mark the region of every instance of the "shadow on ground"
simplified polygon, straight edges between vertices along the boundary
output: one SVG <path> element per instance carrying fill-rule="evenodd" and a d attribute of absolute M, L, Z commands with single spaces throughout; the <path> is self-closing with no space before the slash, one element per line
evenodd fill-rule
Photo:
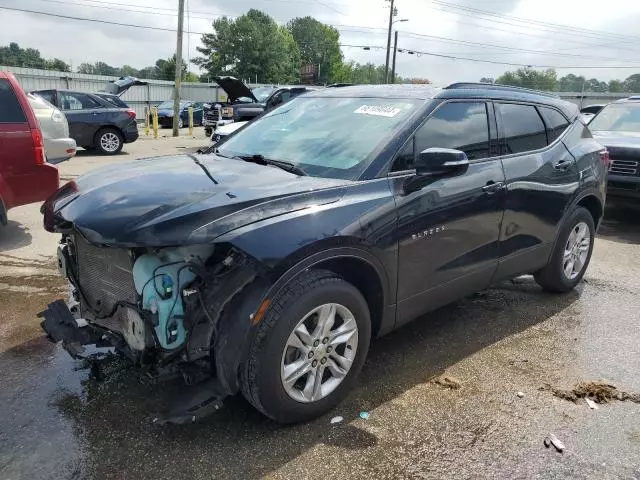
<path fill-rule="evenodd" d="M 631 200 L 619 199 L 615 198 L 608 198 L 603 221 L 598 232 L 598 236 L 605 239 L 623 243 L 640 244 L 640 202 Z"/>
<path fill-rule="evenodd" d="M 578 292 L 560 296 L 544 294 L 529 277 L 478 294 L 432 313 L 373 343 L 359 384 L 351 395 L 333 412 L 311 423 L 288 427 L 278 425 L 260 415 L 239 396 L 228 399 L 221 411 L 197 423 L 183 426 L 155 426 L 151 421 L 154 412 L 160 410 L 176 385 L 142 386 L 133 372 L 126 371 L 101 384 L 86 380 L 81 392 L 61 389 L 40 400 L 40 407 L 50 413 L 34 411 L 33 416 L 51 416 L 52 409 L 71 421 L 75 439 L 84 453 L 81 470 L 90 478 L 200 478 L 205 471 L 210 478 L 259 478 L 281 467 L 318 443 L 356 450 L 375 446 L 379 440 L 375 435 L 349 423 L 363 410 L 371 411 L 417 385 L 425 383 L 453 364 L 499 341 L 547 320 L 577 300 Z M 16 359 L 32 355 L 26 345 L 0 354 L 0 365 L 15 363 Z M 343 415 L 345 424 L 333 429 L 329 421 L 333 415 Z M 71 369 L 69 362 L 62 362 L 60 368 Z M 39 402 L 32 401 L 32 409 Z M 63 377 L 69 372 L 58 372 Z"/>
<path fill-rule="evenodd" d="M 7 225 L 5 227 L 0 226 L 0 252 L 8 252 L 31 244 L 32 238 L 28 228 L 17 222 L 9 220 Z"/>

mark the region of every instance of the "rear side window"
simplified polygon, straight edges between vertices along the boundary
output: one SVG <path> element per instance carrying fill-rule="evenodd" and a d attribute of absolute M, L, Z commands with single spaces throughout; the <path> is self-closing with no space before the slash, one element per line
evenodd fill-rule
<path fill-rule="evenodd" d="M 506 146 L 506 154 L 512 154 L 530 151 L 545 147 L 547 143 L 545 127 L 535 107 L 529 105 L 509 104 L 497 104 L 501 116 Z"/>
<path fill-rule="evenodd" d="M 0 79 L 0 123 L 26 123 L 27 121 L 24 113 L 16 95 L 7 79 Z"/>
<path fill-rule="evenodd" d="M 86 94 L 73 92 L 60 92 L 61 100 L 61 105 L 63 110 L 78 110 L 100 108 L 101 106 L 99 103 Z"/>
<path fill-rule="evenodd" d="M 35 95 L 39 96 L 44 99 L 50 103 L 55 105 L 54 96 L 55 92 L 53 91 L 44 91 L 40 92 L 34 92 Z"/>
<path fill-rule="evenodd" d="M 554 142 L 568 128 L 569 124 L 568 120 L 564 116 L 554 109 L 543 107 L 539 107 L 539 110 L 543 118 L 547 128 L 548 143 Z"/>
<path fill-rule="evenodd" d="M 489 130 L 486 105 L 484 102 L 456 102 L 443 105 L 431 116 L 415 134 L 415 151 L 419 153 L 425 149 L 433 147 L 457 149 L 465 152 L 470 160 L 482 159 L 489 156 Z"/>

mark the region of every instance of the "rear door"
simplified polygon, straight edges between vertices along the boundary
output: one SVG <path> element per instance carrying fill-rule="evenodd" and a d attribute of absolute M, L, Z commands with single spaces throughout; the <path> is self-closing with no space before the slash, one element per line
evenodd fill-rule
<path fill-rule="evenodd" d="M 78 146 L 90 146 L 93 144 L 94 136 L 97 131 L 105 122 L 106 109 L 96 100 L 86 93 L 61 91 L 59 92 L 61 108 L 65 114 L 68 120 L 71 138 L 75 139 Z"/>
<path fill-rule="evenodd" d="M 519 103 L 495 103 L 507 188 L 505 213 L 500 236 L 500 263 L 496 276 L 496 280 L 534 271 L 545 265 L 549 257 L 559 224 L 578 187 L 578 171 L 575 160 L 561 140 L 570 123 L 560 111 L 550 107 Z"/>
<path fill-rule="evenodd" d="M 487 287 L 498 265 L 498 241 L 504 206 L 504 176 L 497 150 L 496 128 L 492 105 L 483 101 L 443 103 L 415 133 L 395 160 L 390 177 L 398 214 L 397 238 L 399 242 L 398 277 L 398 310 L 397 325 L 401 325 L 427 311 L 438 307 L 467 294 Z M 447 176 L 416 176 L 413 166 L 417 154 L 429 147 L 453 148 L 464 151 L 470 160 L 469 166 Z"/>

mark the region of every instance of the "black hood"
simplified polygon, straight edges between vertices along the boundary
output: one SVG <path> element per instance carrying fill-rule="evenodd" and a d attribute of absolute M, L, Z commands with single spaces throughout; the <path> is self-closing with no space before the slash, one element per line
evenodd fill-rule
<path fill-rule="evenodd" d="M 229 101 L 233 103 L 240 97 L 247 97 L 251 99 L 255 102 L 259 102 L 245 83 L 236 78 L 231 76 L 218 76 L 213 78 L 219 86 L 227 93 Z"/>
<path fill-rule="evenodd" d="M 218 236 L 245 225 L 290 212 L 339 200 L 348 181 L 295 175 L 278 168 L 210 155 L 177 155 L 139 160 L 133 163 L 115 165 L 96 170 L 61 188 L 43 207 L 46 228 L 50 231 L 65 231 L 72 228 L 80 232 L 92 243 L 116 246 L 168 246 L 210 242 Z"/>
<path fill-rule="evenodd" d="M 105 86 L 104 92 L 116 95 L 122 95 L 132 86 L 146 85 L 149 84 L 134 77 L 128 76 L 126 77 L 122 77 Z"/>

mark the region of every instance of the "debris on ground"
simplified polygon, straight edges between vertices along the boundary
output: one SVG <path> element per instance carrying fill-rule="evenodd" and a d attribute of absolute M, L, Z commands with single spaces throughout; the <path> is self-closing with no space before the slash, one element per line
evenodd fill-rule
<path fill-rule="evenodd" d="M 519 392 L 516 393 L 516 394 L 519 398 L 523 398 L 525 396 L 524 392 L 519 391 Z"/>
<path fill-rule="evenodd" d="M 561 453 L 566 449 L 565 445 L 553 434 L 549 434 L 544 440 L 544 444 L 548 449 L 552 444 L 556 450 Z"/>
<path fill-rule="evenodd" d="M 442 377 L 438 377 L 431 382 L 442 387 L 455 390 L 460 389 L 462 385 L 460 381 L 453 377 L 446 376 Z"/>
<path fill-rule="evenodd" d="M 595 410 L 599 408 L 595 402 L 589 398 L 585 398 L 585 400 L 590 409 Z"/>
<path fill-rule="evenodd" d="M 624 391 L 618 390 L 616 386 L 607 383 L 599 382 L 580 382 L 574 386 L 572 390 L 565 390 L 552 387 L 548 384 L 541 388 L 541 390 L 550 390 L 556 397 L 577 403 L 579 399 L 585 398 L 599 404 L 603 404 L 613 400 L 626 401 L 630 401 L 636 403 L 640 403 L 640 394 L 636 393 L 629 393 Z"/>
<path fill-rule="evenodd" d="M 332 424 L 334 424 L 342 422 L 344 420 L 342 416 L 336 416 L 332 418 L 330 422 Z"/>
<path fill-rule="evenodd" d="M 359 413 L 360 418 L 364 420 L 368 420 L 369 418 L 369 413 L 365 411 L 361 412 Z"/>

